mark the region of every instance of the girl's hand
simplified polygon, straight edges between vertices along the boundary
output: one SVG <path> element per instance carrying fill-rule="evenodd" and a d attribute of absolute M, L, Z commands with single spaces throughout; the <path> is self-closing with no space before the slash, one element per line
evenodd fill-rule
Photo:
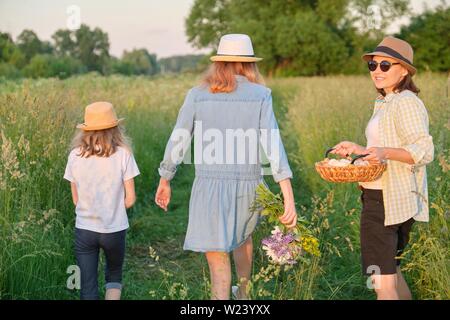
<path fill-rule="evenodd" d="M 372 164 L 378 164 L 386 162 L 386 156 L 385 149 L 381 147 L 371 147 L 364 151 L 369 154 L 369 155 L 361 159 L 367 161 Z"/>
<path fill-rule="evenodd" d="M 281 222 L 288 228 L 292 228 L 296 226 L 297 220 L 297 215 L 294 202 L 290 201 L 285 201 L 284 204 L 284 210 L 285 208 L 284 214 L 279 217 L 280 222 Z"/>
<path fill-rule="evenodd" d="M 171 194 L 171 190 L 170 183 L 168 180 L 161 178 L 160 181 L 156 194 L 155 199 L 156 204 L 160 207 L 166 211 L 167 211 L 168 204 L 170 203 Z"/>
<path fill-rule="evenodd" d="M 365 153 L 365 148 L 355 143 L 348 141 L 343 141 L 339 143 L 338 143 L 330 153 L 337 154 L 341 156 L 342 157 L 347 157 L 351 155 L 352 154 L 360 155 Z"/>

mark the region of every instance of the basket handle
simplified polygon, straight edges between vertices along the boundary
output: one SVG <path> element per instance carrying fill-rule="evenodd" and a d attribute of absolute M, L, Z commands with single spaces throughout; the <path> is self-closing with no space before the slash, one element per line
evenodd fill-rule
<path fill-rule="evenodd" d="M 363 155 L 359 155 L 354 158 L 351 162 L 351 164 L 354 164 L 355 161 L 361 158 L 368 156 L 370 154 L 361 154 Z"/>
<path fill-rule="evenodd" d="M 327 158 L 329 153 L 335 149 L 332 147 L 328 149 L 325 154 L 325 158 Z"/>
<path fill-rule="evenodd" d="M 327 158 L 329 153 L 335 149 L 336 148 L 332 147 L 328 149 L 325 154 L 325 158 Z"/>

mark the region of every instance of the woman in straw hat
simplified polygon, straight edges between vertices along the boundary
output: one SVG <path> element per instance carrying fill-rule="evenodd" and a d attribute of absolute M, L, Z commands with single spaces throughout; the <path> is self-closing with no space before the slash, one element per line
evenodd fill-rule
<path fill-rule="evenodd" d="M 134 177 L 140 174 L 129 145 L 128 140 L 119 124 L 123 119 L 117 119 L 112 104 L 108 102 L 96 102 L 87 106 L 85 110 L 85 123 L 77 125 L 78 131 L 73 140 L 64 176 L 71 184 L 73 202 L 76 207 L 75 252 L 77 263 L 81 273 L 81 299 L 99 299 L 98 280 L 98 270 L 99 252 L 102 248 L 106 256 L 105 283 L 106 290 L 105 299 L 110 300 L 120 300 L 122 285 L 122 269 L 125 252 L 126 229 L 129 227 L 126 209 L 132 207 L 136 199 L 134 185 Z"/>
<path fill-rule="evenodd" d="M 433 160 L 434 149 L 432 138 L 429 133 L 429 124 L 427 110 L 417 95 L 419 91 L 412 79 L 417 70 L 413 65 L 413 49 L 406 41 L 392 37 L 386 37 L 373 52 L 365 54 L 362 58 L 367 62 L 371 77 L 380 96 L 376 100 L 373 114 L 366 128 L 367 148 L 348 141 L 341 142 L 334 147 L 334 153 L 344 156 L 351 154 L 368 154 L 364 159 L 372 163 L 387 163 L 387 169 L 379 180 L 366 183 L 360 183 L 361 197 L 363 205 L 360 230 L 362 266 L 364 274 L 371 276 L 371 280 L 378 299 L 411 299 L 411 294 L 400 270 L 400 256 L 408 241 L 411 228 L 414 221 L 429 221 L 428 196 L 426 170 L 425 166 Z"/>
<path fill-rule="evenodd" d="M 233 294 L 236 298 L 247 299 L 247 283 L 251 276 L 252 260 L 252 234 L 258 222 L 259 214 L 248 210 L 255 197 L 255 188 L 263 181 L 259 151 L 261 145 L 269 159 L 273 178 L 280 184 L 285 200 L 285 213 L 280 217 L 280 221 L 290 227 L 295 226 L 297 218 L 290 180 L 292 175 L 284 148 L 279 135 L 277 122 L 273 112 L 271 91 L 263 85 L 256 63 L 261 59 L 254 56 L 251 40 L 246 34 L 228 34 L 221 38 L 216 56 L 211 57 L 213 63 L 205 77 L 203 84 L 190 90 L 180 110 L 176 124 L 166 148 L 163 160 L 159 168 L 160 180 L 155 199 L 156 203 L 166 211 L 171 198 L 170 182 L 190 145 L 191 136 L 195 136 L 195 168 L 196 176 L 192 188 L 189 209 L 189 220 L 184 249 L 205 253 L 210 270 L 212 299 L 228 299 L 230 294 L 231 278 L 231 266 L 229 254 L 232 251 L 240 286 L 233 288 Z M 265 138 L 270 137 L 271 144 L 260 143 Z"/>

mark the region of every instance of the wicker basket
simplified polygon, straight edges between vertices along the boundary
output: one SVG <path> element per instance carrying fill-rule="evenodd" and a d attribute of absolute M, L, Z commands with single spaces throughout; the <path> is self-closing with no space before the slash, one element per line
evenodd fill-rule
<path fill-rule="evenodd" d="M 354 165 L 354 161 L 368 155 L 360 155 L 354 158 L 351 163 L 347 166 L 341 167 L 327 165 L 328 160 L 327 157 L 329 152 L 334 149 L 330 149 L 326 151 L 325 160 L 315 163 L 315 168 L 316 170 L 324 180 L 332 182 L 368 182 L 373 181 L 379 178 L 383 173 L 386 169 L 386 164 L 373 164 L 365 166 L 360 166 Z"/>

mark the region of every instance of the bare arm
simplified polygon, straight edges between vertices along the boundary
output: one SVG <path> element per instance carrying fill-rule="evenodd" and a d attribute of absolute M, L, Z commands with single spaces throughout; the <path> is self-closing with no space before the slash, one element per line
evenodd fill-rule
<path fill-rule="evenodd" d="M 375 147 L 367 149 L 369 155 L 363 158 L 363 159 L 373 163 L 378 163 L 383 162 L 386 160 L 392 160 L 401 162 L 413 165 L 414 161 L 411 155 L 407 150 L 400 148 L 388 148 Z"/>
<path fill-rule="evenodd" d="M 75 206 L 77 205 L 78 201 L 78 194 L 76 184 L 73 182 L 71 182 L 71 190 L 73 202 Z"/>
<path fill-rule="evenodd" d="M 339 155 L 344 157 L 353 154 L 370 154 L 362 159 L 369 161 L 369 162 L 373 163 L 379 163 L 386 160 L 393 160 L 402 162 L 410 164 L 415 164 L 410 152 L 402 148 L 392 148 L 372 147 L 367 149 L 355 143 L 347 141 L 343 141 L 336 145 L 331 153 L 339 154 Z"/>
<path fill-rule="evenodd" d="M 133 178 L 129 179 L 124 182 L 125 194 L 125 206 L 127 209 L 132 207 L 134 204 L 136 200 L 135 187 Z"/>

